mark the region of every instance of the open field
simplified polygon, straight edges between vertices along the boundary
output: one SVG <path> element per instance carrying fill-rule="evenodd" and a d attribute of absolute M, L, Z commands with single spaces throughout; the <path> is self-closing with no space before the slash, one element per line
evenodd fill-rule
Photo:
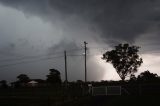
<path fill-rule="evenodd" d="M 47 106 L 58 105 L 62 105 L 62 103 L 64 103 L 72 101 L 75 99 L 78 99 L 84 96 L 81 89 L 75 88 L 77 89 L 70 89 L 72 90 L 67 89 L 50 87 L 51 88 L 14 88 L 0 89 L 0 106 L 22 106 L 20 105 L 27 106 Z"/>
<path fill-rule="evenodd" d="M 158 106 L 159 104 L 159 100 L 160 96 L 124 96 L 112 97 L 108 96 L 102 97 L 91 97 L 85 96 L 87 97 L 76 98 L 68 100 L 60 100 L 55 101 L 55 98 L 57 97 L 49 97 L 51 98 L 43 97 L 12 97 L 0 98 L 0 106 L 34 106 L 125 106 L 140 106 L 144 105 L 149 106 Z"/>
<path fill-rule="evenodd" d="M 98 96 L 94 97 L 85 93 L 85 89 L 84 92 L 82 89 L 76 88 L 69 89 L 55 88 L 18 88 L 14 89 L 9 88 L 7 89 L 0 89 L 0 106 L 125 106 L 123 105 L 130 106 L 134 106 L 141 105 L 141 106 L 145 104 L 147 106 L 157 106 L 159 105 L 159 101 L 160 95 L 134 95 L 112 96 Z"/>

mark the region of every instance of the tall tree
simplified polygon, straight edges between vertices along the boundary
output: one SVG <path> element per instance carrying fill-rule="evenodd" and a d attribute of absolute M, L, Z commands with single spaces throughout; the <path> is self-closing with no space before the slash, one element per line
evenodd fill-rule
<path fill-rule="evenodd" d="M 47 75 L 47 80 L 46 78 L 47 82 L 48 82 L 52 84 L 56 84 L 61 83 L 61 81 L 60 72 L 58 70 L 54 69 L 50 69 L 49 71 L 50 71 L 49 75 Z"/>
<path fill-rule="evenodd" d="M 137 68 L 141 66 L 142 62 L 143 64 L 142 58 L 140 58 L 138 54 L 139 50 L 139 47 L 135 46 L 131 46 L 128 44 L 120 44 L 117 46 L 115 46 L 115 49 L 110 51 L 108 51 L 102 55 L 104 56 L 101 58 L 107 61 L 105 62 L 110 62 L 116 70 L 120 77 L 123 81 L 125 80 L 126 76 L 134 74 L 136 71 L 137 73 Z"/>
<path fill-rule="evenodd" d="M 17 76 L 18 81 L 22 83 L 24 83 L 28 82 L 30 78 L 25 74 L 19 74 L 21 75 Z"/>

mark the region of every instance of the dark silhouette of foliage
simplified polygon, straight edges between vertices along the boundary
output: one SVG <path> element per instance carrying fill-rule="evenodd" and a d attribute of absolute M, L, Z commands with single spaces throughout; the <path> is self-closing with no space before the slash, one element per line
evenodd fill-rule
<path fill-rule="evenodd" d="M 19 74 L 21 75 L 17 76 L 18 82 L 22 83 L 26 83 L 31 79 L 25 74 Z"/>
<path fill-rule="evenodd" d="M 137 80 L 136 76 L 133 74 L 131 74 L 130 79 L 131 82 L 133 82 Z"/>
<path fill-rule="evenodd" d="M 50 69 L 49 71 L 50 71 L 49 75 L 47 75 L 47 80 L 46 78 L 47 82 L 48 82 L 52 84 L 60 84 L 61 82 L 60 72 L 58 70 L 54 69 Z"/>
<path fill-rule="evenodd" d="M 137 80 L 138 78 L 138 81 L 152 81 L 159 80 L 158 75 L 153 73 L 150 73 L 148 70 L 143 72 L 139 75 L 138 76 Z"/>
<path fill-rule="evenodd" d="M 113 66 L 116 70 L 123 82 L 125 80 L 126 76 L 134 74 L 136 71 L 137 73 L 137 68 L 140 67 L 143 61 L 142 60 L 137 53 L 139 52 L 139 47 L 135 46 L 131 46 L 128 44 L 120 44 L 117 46 L 115 46 L 115 49 L 110 51 L 108 51 L 102 55 L 104 56 L 101 58 L 107 61 L 105 62 L 109 62 L 113 64 Z"/>
<path fill-rule="evenodd" d="M 3 88 L 7 88 L 8 87 L 7 82 L 6 80 L 1 80 L 0 83 L 0 87 Z"/>

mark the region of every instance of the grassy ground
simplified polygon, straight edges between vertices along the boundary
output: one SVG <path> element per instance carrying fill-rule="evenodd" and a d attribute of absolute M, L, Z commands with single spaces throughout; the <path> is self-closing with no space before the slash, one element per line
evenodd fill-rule
<path fill-rule="evenodd" d="M 136 96 L 105 96 L 93 97 L 85 94 L 83 90 L 76 88 L 65 90 L 61 88 L 21 88 L 17 89 L 0 89 L 0 106 L 143 106 L 141 105 L 150 106 L 159 106 L 159 102 L 160 95 L 156 95 Z"/>
<path fill-rule="evenodd" d="M 150 106 L 159 106 L 159 98 L 160 96 L 125 96 L 111 97 L 105 96 L 107 97 L 91 97 L 86 96 L 79 98 L 73 98 L 66 100 L 57 100 L 55 101 L 54 97 L 47 98 L 45 97 L 11 97 L 13 98 L 8 97 L 4 98 L 0 98 L 0 106 L 34 106 L 143 106 L 141 105 Z"/>
<path fill-rule="evenodd" d="M 56 87 L 52 87 L 48 88 L 22 88 L 10 89 L 12 88 L 4 89 L 0 89 L 0 106 L 34 106 L 61 106 L 61 105 L 70 103 L 70 102 L 78 99 L 84 97 L 84 95 L 81 89 L 77 88 L 66 89 L 64 88 L 59 87 L 55 88 Z"/>

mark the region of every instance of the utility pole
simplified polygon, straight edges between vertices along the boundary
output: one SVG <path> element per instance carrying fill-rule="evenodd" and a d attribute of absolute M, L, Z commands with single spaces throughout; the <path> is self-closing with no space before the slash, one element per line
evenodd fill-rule
<path fill-rule="evenodd" d="M 66 86 L 68 81 L 67 74 L 67 58 L 66 51 L 64 51 L 64 55 L 65 63 L 65 78 Z"/>
<path fill-rule="evenodd" d="M 86 52 L 87 48 L 86 45 L 89 44 L 85 41 L 84 40 L 84 44 L 85 54 L 85 82 L 87 82 L 87 73 L 86 60 Z"/>

